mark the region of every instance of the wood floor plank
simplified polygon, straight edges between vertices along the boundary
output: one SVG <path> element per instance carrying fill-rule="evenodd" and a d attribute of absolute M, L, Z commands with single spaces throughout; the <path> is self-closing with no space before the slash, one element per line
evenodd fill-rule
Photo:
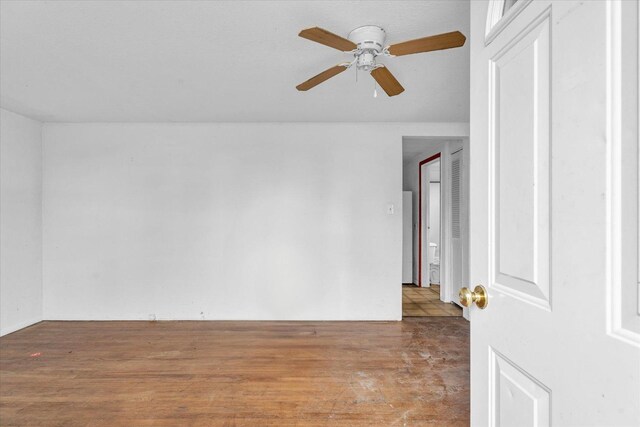
<path fill-rule="evenodd" d="M 45 322 L 0 338 L 0 425 L 174 426 L 178 425 L 237 426 L 306 426 L 469 425 L 469 327 L 466 321 L 458 317 L 407 318 L 401 322 Z"/>

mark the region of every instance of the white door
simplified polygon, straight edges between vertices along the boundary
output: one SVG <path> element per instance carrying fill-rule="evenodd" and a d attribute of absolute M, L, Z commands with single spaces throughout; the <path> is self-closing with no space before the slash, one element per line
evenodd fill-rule
<path fill-rule="evenodd" d="M 413 222 L 412 191 L 403 191 L 403 255 L 402 280 L 403 284 L 408 284 L 413 283 Z"/>
<path fill-rule="evenodd" d="M 503 1 L 471 1 L 470 285 L 484 284 L 488 292 L 488 305 L 484 310 L 471 306 L 471 417 L 473 426 L 640 426 L 640 301 L 638 289 L 638 6 L 636 1 L 506 0 L 510 9 L 502 16 Z"/>

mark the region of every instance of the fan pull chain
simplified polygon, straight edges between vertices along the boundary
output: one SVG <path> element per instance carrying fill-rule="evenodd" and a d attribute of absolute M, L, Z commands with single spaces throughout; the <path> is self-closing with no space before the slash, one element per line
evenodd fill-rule
<path fill-rule="evenodd" d="M 377 98 L 378 95 L 377 90 L 377 82 L 378 81 L 374 80 L 374 88 L 373 97 L 376 98 Z"/>

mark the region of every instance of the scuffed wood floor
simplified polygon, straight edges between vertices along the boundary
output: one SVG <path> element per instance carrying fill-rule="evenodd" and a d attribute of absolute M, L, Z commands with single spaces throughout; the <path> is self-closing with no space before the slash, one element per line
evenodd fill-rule
<path fill-rule="evenodd" d="M 400 322 L 45 322 L 0 338 L 0 426 L 73 426 L 77 425 L 108 426 L 376 426 L 469 425 L 469 325 L 462 317 L 408 318 Z"/>

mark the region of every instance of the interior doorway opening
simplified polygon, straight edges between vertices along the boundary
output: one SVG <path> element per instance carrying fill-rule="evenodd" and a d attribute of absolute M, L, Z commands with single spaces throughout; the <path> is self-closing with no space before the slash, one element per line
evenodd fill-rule
<path fill-rule="evenodd" d="M 418 287 L 431 287 L 431 284 L 440 286 L 440 275 L 439 271 L 441 242 L 441 200 L 440 175 L 441 151 L 419 162 L 418 176 L 419 181 L 418 234 Z"/>
<path fill-rule="evenodd" d="M 464 157 L 469 153 L 465 149 L 469 139 L 405 137 L 403 143 L 403 316 L 466 315 L 459 304 L 457 296 L 459 290 L 466 283 L 468 271 L 468 217 L 466 183 L 468 175 Z"/>

